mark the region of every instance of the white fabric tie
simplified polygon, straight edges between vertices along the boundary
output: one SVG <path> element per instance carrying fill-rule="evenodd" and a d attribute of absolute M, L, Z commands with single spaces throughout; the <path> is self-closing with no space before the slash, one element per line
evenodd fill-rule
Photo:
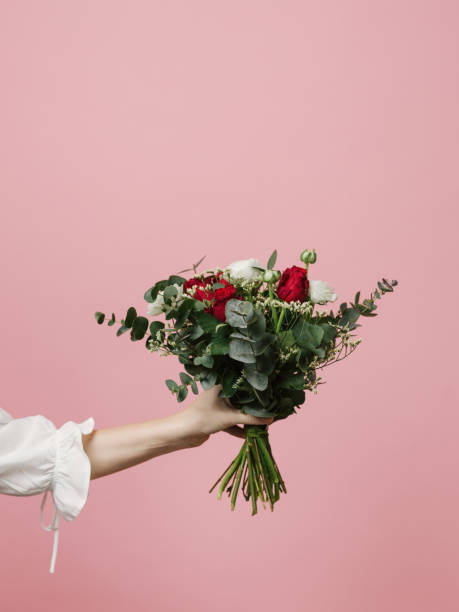
<path fill-rule="evenodd" d="M 43 496 L 40 508 L 40 519 L 41 525 L 45 531 L 54 531 L 54 538 L 52 555 L 50 569 L 50 573 L 54 573 L 55 565 L 57 554 L 58 548 L 59 522 L 60 516 L 57 510 L 56 505 L 53 498 L 53 506 L 54 510 L 52 522 L 48 525 L 45 525 L 43 519 L 43 513 L 45 504 L 47 498 L 48 490 L 46 490 Z"/>

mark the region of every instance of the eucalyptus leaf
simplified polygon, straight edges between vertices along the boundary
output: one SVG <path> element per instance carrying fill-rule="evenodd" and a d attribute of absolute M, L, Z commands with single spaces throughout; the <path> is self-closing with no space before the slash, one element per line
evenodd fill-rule
<path fill-rule="evenodd" d="M 207 374 L 203 377 L 201 377 L 201 383 L 203 388 L 207 390 L 208 389 L 212 388 L 215 384 L 217 380 L 217 375 L 215 371 L 210 370 L 208 374 Z"/>
<path fill-rule="evenodd" d="M 245 374 L 247 380 L 251 386 L 258 390 L 264 390 L 267 388 L 269 380 L 266 374 L 257 370 L 255 364 L 247 364 L 244 368 Z"/>
<path fill-rule="evenodd" d="M 262 312 L 258 310 L 255 310 L 255 316 L 253 320 L 249 323 L 247 328 L 249 333 L 250 337 L 256 340 L 260 339 L 266 331 L 266 321 L 264 316 Z"/>
<path fill-rule="evenodd" d="M 184 401 L 186 398 L 188 394 L 188 389 L 186 385 L 180 385 L 177 392 L 177 401 L 180 402 Z"/>
<path fill-rule="evenodd" d="M 171 285 L 175 284 L 179 285 L 183 285 L 186 280 L 185 278 L 177 275 L 170 275 L 167 281 L 167 285 Z"/>
<path fill-rule="evenodd" d="M 136 309 L 134 307 L 130 307 L 127 312 L 124 323 L 124 327 L 131 328 L 134 321 L 137 315 Z"/>
<path fill-rule="evenodd" d="M 226 322 L 233 327 L 238 328 L 246 328 L 249 323 L 253 320 L 254 314 L 254 310 L 253 305 L 249 302 L 235 299 L 231 299 L 226 303 L 225 310 Z"/>
<path fill-rule="evenodd" d="M 149 321 L 146 317 L 140 316 L 135 318 L 132 325 L 131 336 L 131 340 L 135 340 L 134 341 L 143 339 L 148 328 Z"/>
<path fill-rule="evenodd" d="M 173 285 L 169 285 L 164 289 L 163 294 L 164 300 L 166 303 L 170 302 L 171 298 L 175 297 L 178 295 L 178 291 L 176 287 Z"/>
<path fill-rule="evenodd" d="M 274 370 L 276 362 L 276 355 L 272 347 L 268 347 L 263 353 L 256 358 L 257 369 L 262 372 L 269 376 Z"/>
<path fill-rule="evenodd" d="M 152 303 L 155 301 L 159 291 L 163 290 L 166 286 L 168 284 L 166 280 L 162 280 L 160 281 L 159 281 L 152 287 L 145 292 L 144 297 L 145 301 Z"/>
<path fill-rule="evenodd" d="M 179 387 L 175 381 L 171 379 L 167 379 L 165 382 L 166 386 L 174 393 L 177 392 Z"/>
<path fill-rule="evenodd" d="M 192 381 L 193 383 L 193 378 L 187 374 L 183 372 L 180 372 L 179 374 L 182 384 L 186 385 L 191 383 Z"/>
<path fill-rule="evenodd" d="M 232 339 L 229 344 L 229 355 L 231 358 L 244 363 L 256 363 L 256 358 L 254 352 L 250 343 L 246 341 L 238 339 Z"/>
<path fill-rule="evenodd" d="M 260 355 L 271 345 L 272 345 L 276 338 L 276 335 L 271 333 L 265 333 L 261 338 L 254 343 L 253 348 L 255 355 Z"/>
<path fill-rule="evenodd" d="M 98 311 L 94 313 L 94 315 L 96 320 L 99 325 L 103 323 L 105 319 L 105 314 L 101 312 Z"/>

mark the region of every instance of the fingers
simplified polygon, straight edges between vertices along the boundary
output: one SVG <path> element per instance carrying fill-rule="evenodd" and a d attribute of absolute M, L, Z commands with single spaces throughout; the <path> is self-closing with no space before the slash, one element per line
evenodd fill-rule
<path fill-rule="evenodd" d="M 245 436 L 244 429 L 236 425 L 235 425 L 222 430 L 234 436 L 241 438 L 245 438 Z"/>
<path fill-rule="evenodd" d="M 243 424 L 260 425 L 265 424 L 269 424 L 273 422 L 273 417 L 266 418 L 258 417 L 252 415 L 244 414 L 242 411 L 238 410 L 236 412 L 237 423 Z"/>

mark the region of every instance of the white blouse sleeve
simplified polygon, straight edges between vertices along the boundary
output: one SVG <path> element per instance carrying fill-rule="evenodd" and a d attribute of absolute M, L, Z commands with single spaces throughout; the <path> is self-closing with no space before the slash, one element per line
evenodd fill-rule
<path fill-rule="evenodd" d="M 50 572 L 54 573 L 59 531 L 59 519 L 61 515 L 66 521 L 70 521 L 78 515 L 87 501 L 91 470 L 90 461 L 82 446 L 82 434 L 90 434 L 94 428 L 94 419 L 91 417 L 79 424 L 72 421 L 67 422 L 58 430 L 53 423 L 42 415 L 38 415 L 15 419 L 0 407 L 0 493 L 19 496 L 26 496 L 44 493 L 40 509 L 40 519 L 42 527 L 48 531 L 54 531 L 54 541 Z M 52 524 L 46 526 L 43 522 L 43 511 L 48 492 L 51 491 L 54 509 Z"/>

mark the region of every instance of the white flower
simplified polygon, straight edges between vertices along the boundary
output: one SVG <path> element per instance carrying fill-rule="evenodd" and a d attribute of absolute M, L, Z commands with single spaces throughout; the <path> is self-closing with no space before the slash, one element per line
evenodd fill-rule
<path fill-rule="evenodd" d="M 162 313 L 165 303 L 163 295 L 163 291 L 160 291 L 157 296 L 154 302 L 148 304 L 147 310 L 147 314 L 151 316 L 156 316 Z M 183 286 L 178 284 L 173 285 L 177 290 L 177 296 L 171 298 L 171 304 L 173 307 L 183 300 Z"/>
<path fill-rule="evenodd" d="M 227 266 L 226 270 L 232 279 L 250 280 L 255 281 L 262 280 L 264 268 L 257 259 L 251 257 L 250 259 L 237 261 Z M 260 270 L 256 268 L 263 268 Z"/>
<path fill-rule="evenodd" d="M 313 303 L 320 304 L 324 304 L 327 302 L 334 302 L 337 298 L 335 291 L 331 285 L 328 282 L 319 280 L 309 280 L 309 295 L 310 299 Z"/>

